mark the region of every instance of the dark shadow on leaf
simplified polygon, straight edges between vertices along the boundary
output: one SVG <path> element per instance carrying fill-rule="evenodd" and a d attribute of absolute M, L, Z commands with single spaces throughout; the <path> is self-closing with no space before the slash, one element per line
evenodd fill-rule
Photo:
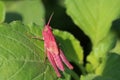
<path fill-rule="evenodd" d="M 106 77 L 110 78 L 114 80 L 120 80 L 120 61 L 119 63 L 120 59 L 120 55 L 116 53 L 109 53 L 105 61 L 104 67 L 102 75 Z"/>
<path fill-rule="evenodd" d="M 113 21 L 111 30 L 115 32 L 119 39 L 120 39 L 120 19 L 116 19 L 118 20 Z"/>
<path fill-rule="evenodd" d="M 109 77 L 98 76 L 93 79 L 94 80 L 115 80 L 110 78 Z"/>
<path fill-rule="evenodd" d="M 18 21 L 22 21 L 22 16 L 19 14 L 15 12 L 7 12 L 6 15 L 5 22 L 9 23 L 13 21 L 20 20 Z"/>

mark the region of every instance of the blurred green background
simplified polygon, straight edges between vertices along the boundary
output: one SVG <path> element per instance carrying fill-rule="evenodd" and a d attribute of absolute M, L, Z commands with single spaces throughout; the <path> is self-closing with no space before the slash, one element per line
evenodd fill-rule
<path fill-rule="evenodd" d="M 77 79 L 86 80 L 111 80 L 114 76 L 116 79 L 114 80 L 120 79 L 120 77 L 118 76 L 120 72 L 119 67 L 120 66 L 118 61 L 120 60 L 120 45 L 119 47 L 120 41 L 119 42 L 120 34 L 120 6 L 119 8 L 120 1 L 118 0 L 64 0 L 1 0 L 0 5 L 0 22 L 2 27 L 0 27 L 1 29 L 0 34 L 9 36 L 10 37 L 9 33 L 13 34 L 12 38 L 17 40 L 24 44 L 33 49 L 34 52 L 33 45 L 36 49 L 36 53 L 37 51 L 40 53 L 39 58 L 40 56 L 40 61 L 44 59 L 43 58 L 44 52 L 41 50 L 45 47 L 43 47 L 43 42 L 32 40 L 25 37 L 26 35 L 27 29 L 25 29 L 29 27 L 28 34 L 36 35 L 41 36 L 42 28 L 44 28 L 44 26 L 48 21 L 51 14 L 54 13 L 54 14 L 50 23 L 51 27 L 54 29 L 53 31 L 56 37 L 60 43 L 63 43 L 61 48 L 66 49 L 65 54 L 71 62 L 74 67 L 73 71 L 66 70 L 63 74 L 66 78 L 57 79 L 54 73 L 51 77 L 49 74 L 50 73 L 54 72 L 51 67 L 51 65 L 49 68 L 49 62 L 47 65 L 42 62 L 40 62 L 39 66 L 44 67 L 43 69 L 38 68 L 41 72 L 40 73 L 43 74 L 45 73 L 43 71 L 47 70 L 48 74 L 45 74 L 45 77 L 42 74 L 41 80 L 44 78 L 48 78 L 50 77 L 50 80 L 51 80 L 54 75 L 54 79 L 63 80 L 65 79 L 70 80 L 70 72 L 72 75 L 72 79 Z M 34 68 L 31 72 L 30 74 L 36 75 L 37 70 L 38 69 Z M 10 32 L 8 28 L 8 26 L 12 26 L 13 28 Z M 4 46 L 9 45 L 9 38 L 5 45 Z M 18 35 L 17 37 L 12 31 L 15 31 Z M 3 41 L 4 43 L 4 38 L 2 36 L 0 40 Z M 116 72 L 112 77 L 112 72 L 116 71 Z M 21 31 L 22 36 L 19 34 L 19 30 Z M 31 54 L 27 56 L 31 58 L 32 52 Z M 24 50 L 29 53 L 28 49 Z M 28 44 L 24 41 L 28 41 L 29 44 Z M 22 21 L 20 22 L 13 22 L 15 21 Z M 0 48 L 1 51 L 5 51 L 4 50 Z M 7 37 L 5 36 L 6 41 L 7 41 Z M 41 49 L 40 50 L 37 48 L 41 47 Z M 39 63 L 35 63 L 36 66 Z M 4 23 L 8 23 L 7 25 Z M 22 28 L 20 27 L 18 26 L 22 26 Z M 73 52 L 72 54 L 69 52 Z M 35 69 L 36 71 L 36 72 L 33 70 Z M 8 49 L 11 50 L 12 48 Z M 20 55 L 22 54 L 17 53 Z M 34 64 L 33 62 L 31 65 Z M 3 75 L 2 71 L 1 74 Z M 18 46 L 21 47 L 21 45 Z M 34 46 L 37 45 L 37 47 Z M 78 59 L 76 57 L 77 55 Z M 28 70 L 29 71 L 27 68 L 26 71 Z M 81 60 L 84 59 L 83 61 Z"/>
<path fill-rule="evenodd" d="M 86 57 L 89 53 L 91 50 L 92 45 L 90 40 L 89 37 L 87 37 L 81 29 L 77 27 L 78 26 L 74 24 L 71 18 L 67 15 L 66 10 L 64 6 L 65 6 L 64 4 L 64 0 L 42 0 L 42 4 L 43 4 L 45 11 L 43 14 L 45 17 L 39 18 L 39 21 L 37 21 L 37 24 L 41 24 L 39 25 L 47 23 L 48 20 L 51 14 L 54 12 L 54 14 L 50 23 L 51 27 L 57 29 L 64 30 L 62 31 L 67 31 L 73 34 L 81 43 L 80 43 L 84 50 L 84 60 L 86 63 Z M 31 17 L 31 20 L 32 18 L 31 16 L 32 14 L 34 15 L 40 15 L 37 13 L 40 13 L 41 16 L 41 13 L 39 12 L 35 11 L 37 12 L 31 11 L 35 8 L 31 9 L 30 7 L 32 7 L 37 6 L 32 4 L 35 4 L 31 1 L 35 1 L 33 0 L 2 0 L 6 3 L 8 10 L 7 14 L 6 12 L 6 17 L 5 22 L 9 23 L 16 20 L 20 20 L 22 21 L 24 19 L 22 15 L 20 14 L 19 15 L 19 10 L 18 11 L 15 9 L 13 7 L 15 6 L 13 5 L 15 5 L 21 1 L 25 1 L 32 2 L 29 4 L 31 5 L 25 6 L 23 4 L 22 9 L 24 13 L 24 8 L 27 7 L 29 7 L 25 9 L 27 9 L 29 13 L 26 12 L 27 16 L 29 14 L 31 14 L 30 16 L 26 17 L 26 18 L 30 19 L 28 18 Z M 81 69 L 80 71 L 78 67 L 77 69 L 77 67 L 74 63 L 75 69 L 75 71 L 79 74 L 81 74 Z M 41 1 L 41 0 L 38 0 L 38 2 Z M 36 8 L 36 9 L 40 9 L 38 8 L 40 7 Z M 10 8 L 12 7 L 13 8 L 13 9 Z M 44 23 L 44 19 L 45 21 L 45 23 Z M 20 8 L 16 8 L 18 9 Z M 21 12 L 20 12 L 21 13 L 23 13 Z"/>

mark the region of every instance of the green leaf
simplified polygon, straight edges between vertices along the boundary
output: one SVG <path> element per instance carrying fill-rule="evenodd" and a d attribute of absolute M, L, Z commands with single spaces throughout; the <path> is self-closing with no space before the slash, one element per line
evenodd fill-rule
<path fill-rule="evenodd" d="M 106 77 L 100 76 L 93 74 L 89 74 L 85 76 L 81 76 L 80 80 L 113 80 L 113 79 Z"/>
<path fill-rule="evenodd" d="M 10 7 L 7 7 L 7 11 L 10 12 L 12 12 L 20 15 L 22 18 L 23 23 L 28 25 L 32 25 L 32 23 L 34 23 L 38 24 L 42 26 L 44 25 L 44 16 L 45 12 L 44 14 L 44 8 L 41 0 L 25 0 L 21 1 L 13 1 L 12 3 L 12 0 L 10 4 L 10 1 L 6 2 L 6 6 L 8 6 Z M 14 16 L 13 14 L 12 18 Z"/>
<path fill-rule="evenodd" d="M 55 30 L 54 29 L 54 33 L 56 37 L 56 39 L 59 45 L 63 51 L 65 55 L 68 59 L 70 61 L 75 63 L 73 64 L 76 64 L 81 70 L 83 74 L 85 74 L 85 70 L 83 66 L 83 50 L 81 46 L 80 47 L 80 42 L 76 39 L 75 38 L 73 35 L 65 31 Z M 71 72 L 73 77 L 77 80 L 78 80 L 79 76 L 78 78 L 76 74 L 77 73 Z"/>
<path fill-rule="evenodd" d="M 3 80 L 8 80 L 6 79 L 13 80 L 28 80 L 33 79 L 38 76 L 41 75 L 42 75 L 42 72 L 43 74 L 46 68 L 48 66 L 44 64 L 43 61 L 43 51 L 35 46 L 34 44 L 30 42 L 29 38 L 25 35 L 27 31 L 26 30 L 25 26 L 18 22 L 14 22 L 9 25 L 7 24 L 1 24 L 0 27 L 0 56 L 1 61 L 0 61 L 1 63 L 0 70 L 1 68 L 0 73 L 0 79 Z M 41 68 L 42 66 L 42 70 Z"/>
<path fill-rule="evenodd" d="M 31 35 L 29 30 L 27 26 L 24 25 L 20 22 L 13 22 L 9 24 L 1 24 L 0 27 L 0 80 L 34 80 L 59 80 L 56 75 L 55 72 L 52 67 L 48 61 L 44 62 L 44 51 L 43 42 L 41 41 L 30 39 L 32 38 L 28 36 L 28 34 Z M 71 77 L 70 77 L 69 73 L 64 72 L 63 74 L 64 78 L 62 79 L 61 77 L 61 80 L 70 80 Z M 37 42 L 40 46 L 36 45 Z"/>
<path fill-rule="evenodd" d="M 80 47 L 80 42 L 76 39 L 75 39 L 73 35 L 69 33 L 64 31 L 54 30 L 54 33 L 58 42 L 58 43 L 68 58 L 69 60 L 70 58 L 70 61 L 81 64 L 83 64 L 83 50 L 81 46 Z"/>
<path fill-rule="evenodd" d="M 106 57 L 108 58 L 105 58 L 104 62 L 101 64 L 96 72 L 96 74 L 100 75 L 111 78 L 113 80 L 120 80 L 120 75 L 119 77 L 120 71 L 120 64 L 119 63 L 120 59 L 120 55 L 115 53 L 111 53 Z"/>
<path fill-rule="evenodd" d="M 87 34 L 90 38 L 93 44 L 93 45 L 97 45 L 99 42 L 100 41 L 104 38 L 105 38 L 109 31 L 113 20 L 114 20 L 118 17 L 120 8 L 119 6 L 120 4 L 120 0 L 65 0 L 66 7 L 67 11 L 67 14 L 71 17 L 75 24 L 85 32 L 85 34 Z"/>
<path fill-rule="evenodd" d="M 114 48 L 110 51 L 118 54 L 120 54 L 120 40 L 117 40 L 117 42 L 115 48 Z"/>
<path fill-rule="evenodd" d="M 89 74 L 85 76 L 82 75 L 80 79 L 81 80 L 92 80 L 97 76 L 94 74 Z"/>
<path fill-rule="evenodd" d="M 5 6 L 3 2 L 1 0 L 0 2 L 0 23 L 2 23 L 4 21 L 5 17 Z"/>
<path fill-rule="evenodd" d="M 90 55 L 87 56 L 87 61 L 89 62 L 93 65 L 89 65 L 89 63 L 88 63 L 86 67 L 87 67 L 88 72 L 92 72 L 91 71 L 96 69 L 99 65 L 100 63 L 101 65 L 101 63 L 105 57 L 112 48 L 114 48 L 114 47 L 116 43 L 117 38 L 116 38 L 115 34 L 111 32 L 111 33 L 108 34 L 104 39 L 100 41 L 98 45 L 94 46 L 93 47 L 92 51 L 91 51 Z"/>

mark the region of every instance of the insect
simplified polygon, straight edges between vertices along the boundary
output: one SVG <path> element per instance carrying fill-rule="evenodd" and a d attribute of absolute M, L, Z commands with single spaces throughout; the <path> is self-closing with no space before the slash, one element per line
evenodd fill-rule
<path fill-rule="evenodd" d="M 73 69 L 73 67 L 69 62 L 64 55 L 63 51 L 61 50 L 57 44 L 54 34 L 52 33 L 52 29 L 50 25 L 49 26 L 52 17 L 53 15 L 53 13 L 50 17 L 48 22 L 45 26 L 42 32 L 42 34 L 44 42 L 44 46 L 45 52 L 47 56 L 49 61 L 54 69 L 58 77 L 61 77 L 61 75 L 59 71 L 60 69 L 60 71 L 64 71 L 64 69 L 63 62 L 69 69 Z"/>

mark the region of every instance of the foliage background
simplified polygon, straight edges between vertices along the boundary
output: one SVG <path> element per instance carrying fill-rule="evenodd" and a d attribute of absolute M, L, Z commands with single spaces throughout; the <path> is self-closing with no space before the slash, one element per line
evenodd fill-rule
<path fill-rule="evenodd" d="M 57 80 L 120 80 L 120 75 L 119 77 L 120 71 L 120 43 L 119 39 L 120 35 L 120 22 L 119 18 L 120 14 L 120 0 L 8 0 L 1 0 L 0 3 L 0 66 L 0 80 Z M 30 38 L 34 36 L 38 36 L 42 37 L 41 33 L 44 26 L 47 22 L 50 16 L 54 11 L 54 15 L 52 19 L 50 24 L 56 37 L 56 39 L 68 59 L 72 64 L 74 66 L 74 70 L 70 70 L 65 67 L 65 72 L 61 72 L 62 76 L 61 78 L 57 78 L 55 73 L 48 60 L 44 64 L 44 56 L 45 56 L 44 52 L 43 41 L 41 41 L 32 39 Z"/>

